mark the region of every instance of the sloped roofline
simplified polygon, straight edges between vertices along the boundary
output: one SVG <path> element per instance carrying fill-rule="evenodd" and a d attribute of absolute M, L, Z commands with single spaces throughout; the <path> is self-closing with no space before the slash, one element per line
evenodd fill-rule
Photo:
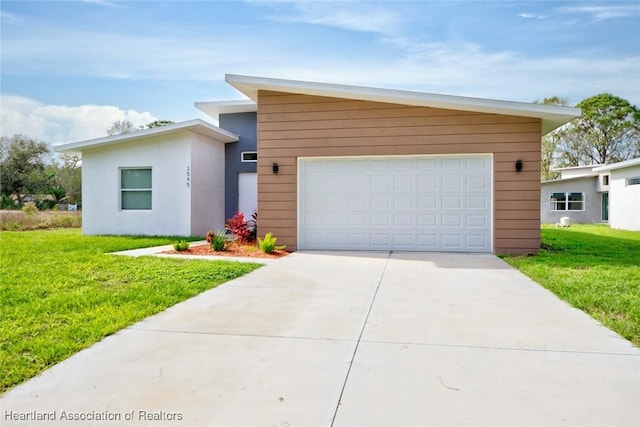
<path fill-rule="evenodd" d="M 254 101 L 246 99 L 247 100 L 235 100 L 213 101 L 194 102 L 194 107 L 204 113 L 216 120 L 219 121 L 219 115 L 222 114 L 241 113 L 248 112 L 257 112 L 257 105 Z"/>
<path fill-rule="evenodd" d="M 563 171 L 567 170 L 592 169 L 597 167 L 599 165 L 585 165 L 581 166 L 571 166 L 567 167 L 553 168 L 552 171 Z"/>
<path fill-rule="evenodd" d="M 600 172 L 614 170 L 619 169 L 636 166 L 640 166 L 640 158 L 637 158 L 607 165 L 599 166 L 601 167 L 594 168 L 594 172 Z"/>
<path fill-rule="evenodd" d="M 592 173 L 588 174 L 576 176 L 564 178 L 553 179 L 551 180 L 541 181 L 541 184 L 558 183 L 588 178 L 592 179 L 597 177 L 600 175 L 597 173 Z"/>
<path fill-rule="evenodd" d="M 199 119 L 195 119 L 159 127 L 131 132 L 129 133 L 99 138 L 68 143 L 59 144 L 52 147 L 56 152 L 69 153 L 75 153 L 90 149 L 124 143 L 136 140 L 141 140 L 150 138 L 155 136 L 164 135 L 185 131 L 191 131 L 216 140 L 223 143 L 228 143 L 238 141 L 238 136 L 203 120 Z"/>
<path fill-rule="evenodd" d="M 225 81 L 255 102 L 258 101 L 258 91 L 263 90 L 310 95 L 341 98 L 436 108 L 538 118 L 542 120 L 542 131 L 543 135 L 580 116 L 582 111 L 578 108 L 560 106 L 457 96 L 359 86 L 354 86 L 313 82 L 228 74 L 225 77 Z"/>

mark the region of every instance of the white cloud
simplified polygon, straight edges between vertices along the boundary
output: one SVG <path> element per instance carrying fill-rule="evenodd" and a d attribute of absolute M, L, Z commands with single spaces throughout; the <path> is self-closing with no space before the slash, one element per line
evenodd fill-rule
<path fill-rule="evenodd" d="M 9 24 L 15 23 L 19 21 L 18 17 L 15 15 L 4 11 L 0 11 L 0 19 L 6 23 Z"/>
<path fill-rule="evenodd" d="M 343 61 L 327 61 L 323 59 L 310 59 L 299 65 L 288 64 L 261 70 L 252 74 L 293 79 L 402 89 L 447 94 L 528 102 L 556 95 L 569 98 L 574 104 L 586 98 L 605 91 L 629 100 L 636 105 L 640 104 L 640 88 L 637 84 L 637 76 L 640 69 L 640 55 L 624 57 L 608 57 L 593 55 L 562 57 L 530 58 L 516 52 L 508 51 L 492 52 L 475 43 L 430 43 L 416 44 L 406 48 L 407 53 L 400 59 L 372 58 L 365 62 Z M 395 43 L 409 43 L 410 41 L 395 39 Z"/>
<path fill-rule="evenodd" d="M 193 38 L 189 35 L 173 34 L 169 36 L 149 36 L 133 34 L 62 29 L 52 34 L 43 34 L 37 30 L 19 37 L 3 37 L 2 61 L 5 74 L 33 74 L 42 73 L 68 76 L 79 75 L 97 76 L 118 79 L 136 79 L 219 80 L 224 73 L 219 71 L 231 63 L 240 65 L 267 62 L 286 54 L 286 50 L 269 40 L 256 41 L 252 36 L 221 36 L 213 38 Z M 239 56 L 238 52 L 248 52 Z"/>
<path fill-rule="evenodd" d="M 637 3 L 629 5 L 614 5 L 592 6 L 575 6 L 560 8 L 561 12 L 570 14 L 573 13 L 578 13 L 590 15 L 592 20 L 596 22 L 614 18 L 633 17 L 640 16 L 640 7 Z"/>
<path fill-rule="evenodd" d="M 519 16 L 519 17 L 527 19 L 546 19 L 547 17 L 548 16 L 534 14 L 532 13 L 521 13 L 517 15 Z"/>
<path fill-rule="evenodd" d="M 114 2 L 106 0 L 82 0 L 82 2 L 90 4 L 94 4 L 100 6 L 112 7 L 116 7 L 118 8 L 123 7 L 122 5 L 114 3 Z"/>
<path fill-rule="evenodd" d="M 362 1 L 350 2 L 330 2 L 316 1 L 314 2 L 285 2 L 265 3 L 275 6 L 285 4 L 294 8 L 293 12 L 277 15 L 270 15 L 269 19 L 285 22 L 303 23 L 329 26 L 352 31 L 377 33 L 382 34 L 393 34 L 401 29 L 404 19 L 402 14 L 398 11 L 397 7 L 391 9 L 388 5 Z"/>
<path fill-rule="evenodd" d="M 2 136 L 11 136 L 15 134 L 23 134 L 51 144 L 70 142 L 106 136 L 106 130 L 110 128 L 114 122 L 125 120 L 132 122 L 137 128 L 158 119 L 148 112 L 140 112 L 133 110 L 123 110 L 116 106 L 98 105 L 65 106 L 59 105 L 47 105 L 32 99 L 15 95 L 2 94 L 0 97 L 2 108 L 0 115 L 2 126 L 1 132 Z"/>
<path fill-rule="evenodd" d="M 552 17 L 571 15 L 585 15 L 593 22 L 597 22 L 617 18 L 635 17 L 640 16 L 640 6 L 637 4 L 623 5 L 589 5 L 569 6 L 550 9 L 550 15 L 543 15 L 527 12 L 516 15 L 525 19 L 545 19 Z"/>

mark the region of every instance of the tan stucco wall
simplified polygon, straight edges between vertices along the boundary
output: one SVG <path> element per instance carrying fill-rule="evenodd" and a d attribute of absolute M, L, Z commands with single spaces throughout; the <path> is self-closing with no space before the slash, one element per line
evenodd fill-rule
<path fill-rule="evenodd" d="M 272 92 L 260 91 L 258 102 L 258 192 L 259 234 L 272 231 L 289 250 L 295 250 L 297 239 L 297 157 L 344 156 L 406 155 L 494 153 L 494 249 L 496 253 L 522 253 L 538 251 L 540 244 L 540 151 L 541 119 L 429 108 Z M 524 162 L 523 172 L 516 173 L 513 164 L 519 159 Z M 279 163 L 279 174 L 272 174 L 272 163 Z"/>

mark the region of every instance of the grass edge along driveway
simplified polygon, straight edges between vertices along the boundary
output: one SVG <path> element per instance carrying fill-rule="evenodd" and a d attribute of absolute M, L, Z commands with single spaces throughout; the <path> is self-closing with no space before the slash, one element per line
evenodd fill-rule
<path fill-rule="evenodd" d="M 505 261 L 573 306 L 583 311 L 636 345 L 640 348 L 640 232 L 617 230 L 601 224 L 575 224 L 568 228 L 557 228 L 553 226 L 542 226 L 542 250 L 535 256 L 502 256 Z"/>
<path fill-rule="evenodd" d="M 106 254 L 116 251 L 167 244 L 176 239 L 164 237 L 82 236 L 79 229 L 0 233 L 0 373 L 0 393 L 40 373 L 44 370 L 125 327 L 218 285 L 254 270 L 259 264 L 234 262 L 148 257 L 133 258 Z"/>

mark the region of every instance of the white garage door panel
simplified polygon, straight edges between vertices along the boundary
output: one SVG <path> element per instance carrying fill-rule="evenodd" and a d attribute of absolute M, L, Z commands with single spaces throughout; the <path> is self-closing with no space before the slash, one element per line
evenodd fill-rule
<path fill-rule="evenodd" d="M 303 249 L 441 251 L 491 252 L 491 229 L 492 159 L 490 155 L 469 155 L 465 156 L 428 156 L 359 158 L 299 159 L 299 201 L 298 248 Z"/>

